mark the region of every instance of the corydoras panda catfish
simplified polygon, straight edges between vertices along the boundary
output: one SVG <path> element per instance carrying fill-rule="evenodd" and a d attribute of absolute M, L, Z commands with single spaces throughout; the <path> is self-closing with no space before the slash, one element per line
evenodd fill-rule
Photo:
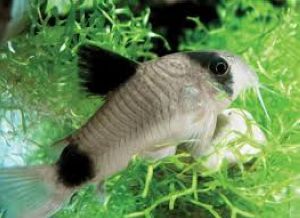
<path fill-rule="evenodd" d="M 77 131 L 71 135 L 66 137 L 68 144 L 62 152 L 58 161 L 52 165 L 7 169 L 0 170 L 0 200 L 2 207 L 6 208 L 8 217 L 36 218 L 47 217 L 58 209 L 64 200 L 86 183 L 96 183 L 125 168 L 133 155 L 140 153 L 156 145 L 185 141 L 192 141 L 188 148 L 194 156 L 200 155 L 210 144 L 215 129 L 217 117 L 238 95 L 244 89 L 257 84 L 257 76 L 237 57 L 229 53 L 214 51 L 176 53 L 143 63 L 136 63 L 116 54 L 91 45 L 84 45 L 79 48 L 79 65 L 82 84 L 87 90 L 95 94 L 107 95 L 106 103 Z"/>
<path fill-rule="evenodd" d="M 27 18 L 29 17 L 28 12 L 30 7 L 29 6 L 29 1 L 27 0 L 0 0 L 0 42 L 8 40 L 12 37 L 23 31 L 27 24 L 29 19 Z"/>

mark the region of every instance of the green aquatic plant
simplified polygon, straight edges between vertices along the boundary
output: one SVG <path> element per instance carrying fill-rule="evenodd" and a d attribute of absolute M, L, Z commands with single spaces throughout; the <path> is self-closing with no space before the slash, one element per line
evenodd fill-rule
<path fill-rule="evenodd" d="M 92 42 L 109 49 L 115 50 L 128 57 L 135 59 L 149 59 L 155 55 L 149 51 L 152 45 L 150 39 L 158 36 L 151 32 L 147 20 L 150 11 L 144 11 L 140 17 L 135 17 L 128 8 L 117 9 L 112 1 L 101 1 L 95 4 L 94 12 L 87 17 L 84 10 L 81 6 L 84 2 L 75 3 L 70 6 L 69 13 L 65 18 L 61 18 L 54 9 L 49 12 L 46 17 L 42 16 L 38 4 L 32 4 L 32 10 L 30 14 L 32 22 L 32 31 L 11 41 L 11 46 L 2 45 L 0 65 L 1 71 L 1 84 L 0 88 L 1 96 L 1 110 L 4 116 L 7 110 L 16 110 L 22 113 L 22 132 L 26 133 L 26 138 L 37 145 L 41 145 L 41 159 L 48 158 L 51 152 L 50 144 L 77 128 L 98 108 L 101 103 L 98 98 L 87 98 L 83 91 L 79 89 L 76 64 L 76 49 L 81 43 Z M 51 20 L 55 25 L 50 27 L 48 24 Z M 58 131 L 51 131 L 54 127 Z M 34 157 L 33 162 L 38 161 Z"/>
<path fill-rule="evenodd" d="M 142 160 L 138 157 L 134 157 L 128 168 L 107 180 L 103 187 L 88 186 L 77 193 L 55 216 L 59 218 L 80 217 L 105 217 L 110 218 L 129 217 L 213 217 L 217 218 L 230 217 L 296 218 L 300 212 L 300 127 L 299 116 L 300 94 L 300 72 L 299 68 L 300 44 L 300 16 L 296 13 L 295 5 L 282 9 L 275 9 L 267 2 L 243 0 L 225 2 L 219 9 L 221 16 L 221 26 L 206 28 L 196 19 L 191 17 L 197 24 L 197 29 L 187 31 L 181 41 L 180 50 L 217 49 L 228 50 L 243 56 L 258 74 L 260 79 L 261 91 L 270 119 L 267 118 L 259 103 L 256 92 L 245 93 L 233 105 L 249 110 L 267 136 L 267 142 L 255 159 L 245 165 L 241 163 L 234 167 L 229 167 L 225 162 L 219 171 L 210 171 L 202 167 L 201 160 L 195 161 L 183 151 L 175 155 L 156 162 Z M 111 0 L 94 1 L 92 11 L 87 17 L 83 1 L 68 5 L 66 17 L 62 18 L 54 7 L 48 5 L 46 18 L 40 15 L 41 8 L 34 4 L 30 15 L 32 22 L 31 31 L 12 40 L 11 46 L 2 45 L 0 49 L 0 122 L 5 120 L 10 131 L 0 130 L 1 138 L 7 139 L 7 134 L 26 140 L 26 147 L 35 146 L 34 151 L 27 152 L 24 158 L 28 164 L 53 161 L 56 155 L 52 143 L 78 128 L 87 120 L 103 102 L 96 97 L 87 97 L 78 85 L 76 62 L 76 49 L 81 43 L 92 42 L 136 60 L 153 58 L 151 37 L 161 37 L 152 32 L 148 19 L 150 11 L 146 10 L 136 17 L 127 7 L 119 8 Z M 48 22 L 54 19 L 56 25 L 49 27 Z M 7 142 L 9 147 L 10 140 L 2 140 L 1 143 Z"/>

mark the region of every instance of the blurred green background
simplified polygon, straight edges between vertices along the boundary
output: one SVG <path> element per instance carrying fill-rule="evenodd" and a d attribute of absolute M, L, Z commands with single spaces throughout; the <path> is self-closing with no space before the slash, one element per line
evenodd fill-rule
<path fill-rule="evenodd" d="M 81 43 L 92 42 L 133 59 L 141 61 L 155 58 L 159 50 L 169 51 L 182 50 L 218 49 L 231 51 L 243 57 L 258 74 L 263 85 L 262 94 L 271 119 L 267 119 L 254 93 L 248 93 L 240 97 L 233 105 L 250 111 L 267 136 L 267 143 L 262 153 L 250 164 L 228 168 L 225 163 L 219 172 L 211 172 L 204 170 L 199 162 L 190 162 L 187 154 L 181 153 L 157 162 L 145 162 L 135 157 L 127 169 L 105 182 L 106 198 L 101 197 L 95 187 L 89 186 L 77 193 L 55 217 L 60 218 L 78 217 L 82 218 L 99 217 L 111 218 L 118 217 L 216 217 L 300 218 L 300 212 L 300 36 L 300 8 L 297 0 L 288 1 L 280 7 L 263 0 L 245 0 L 219 1 L 215 6 L 218 17 L 217 21 L 207 22 L 194 16 L 186 18 L 193 24 L 179 33 L 177 47 L 169 43 L 164 27 L 158 27 L 151 22 L 151 16 L 155 11 L 144 4 L 141 8 L 139 1 L 88 0 L 84 1 L 38 1 L 30 1 L 28 15 L 29 24 L 23 33 L 11 39 L 10 43 L 2 42 L 0 49 L 0 165 L 4 167 L 19 165 L 28 165 L 52 162 L 58 157 L 51 144 L 79 128 L 102 104 L 104 100 L 93 96 L 87 96 L 78 85 L 76 61 L 76 49 Z"/>

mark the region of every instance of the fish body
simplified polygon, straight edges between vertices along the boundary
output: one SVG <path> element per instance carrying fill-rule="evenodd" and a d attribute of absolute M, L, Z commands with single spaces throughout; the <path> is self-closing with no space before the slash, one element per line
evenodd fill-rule
<path fill-rule="evenodd" d="M 7 26 L 11 18 L 10 13 L 11 2 L 10 0 L 0 1 L 0 42 L 4 36 Z"/>
<path fill-rule="evenodd" d="M 238 163 L 245 163 L 250 161 L 261 153 L 267 140 L 265 135 L 256 122 L 253 117 L 247 110 L 235 108 L 224 109 L 224 111 L 218 115 L 217 122 L 213 137 L 209 147 L 208 145 L 200 155 L 202 158 L 202 166 L 208 170 L 213 171 L 219 170 L 224 163 L 231 165 Z M 175 155 L 177 150 L 176 142 L 175 144 L 171 144 L 162 146 L 155 146 L 148 150 L 141 153 L 141 156 L 146 159 L 157 160 L 170 156 Z"/>
<path fill-rule="evenodd" d="M 64 200 L 86 183 L 97 183 L 125 168 L 133 155 L 152 149 L 156 145 L 162 145 L 189 141 L 187 148 L 196 158 L 209 148 L 216 127 L 217 117 L 244 89 L 257 84 L 257 76 L 237 57 L 229 53 L 216 51 L 176 53 L 147 62 L 139 64 L 118 55 L 90 45 L 79 48 L 79 66 L 81 70 L 80 74 L 83 79 L 82 84 L 87 90 L 93 93 L 107 96 L 107 101 L 80 129 L 65 139 L 69 143 L 64 149 L 58 161 L 53 165 L 30 168 L 17 168 L 0 170 L 0 201 L 8 211 L 8 217 L 46 217 L 60 207 Z M 24 199 L 11 197 L 11 192 L 17 193 L 23 196 L 33 195 L 28 191 L 40 186 L 27 207 Z"/>
<path fill-rule="evenodd" d="M 3 41 L 8 40 L 12 37 L 22 32 L 28 22 L 28 18 L 29 4 L 28 0 L 1 0 L 0 3 L 0 42 Z"/>
<path fill-rule="evenodd" d="M 180 141 L 191 138 L 199 133 L 193 131 L 195 125 L 206 125 L 206 132 L 211 133 L 203 138 L 209 139 L 215 127 L 215 122 L 217 114 L 229 104 L 228 100 L 216 103 L 211 97 L 212 93 L 215 92 L 214 87 L 202 82 L 209 79 L 205 73 L 195 76 L 188 68 L 190 60 L 182 55 L 178 54 L 147 63 L 139 67 L 134 77 L 125 84 L 116 92 L 111 93 L 108 98 L 108 102 L 87 122 L 79 132 L 72 137 L 74 143 L 79 145 L 88 153 L 93 153 L 96 159 L 100 160 L 102 164 L 95 164 L 100 167 L 99 171 L 103 171 L 105 177 L 116 171 L 117 168 L 123 169 L 128 163 L 128 158 L 141 151 L 149 149 L 154 145 L 168 143 L 172 141 Z M 219 107 L 215 107 L 217 103 Z"/>

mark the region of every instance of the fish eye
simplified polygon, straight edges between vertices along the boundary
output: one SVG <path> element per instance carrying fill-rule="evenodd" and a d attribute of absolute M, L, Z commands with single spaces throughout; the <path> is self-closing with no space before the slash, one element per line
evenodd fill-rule
<path fill-rule="evenodd" d="M 216 58 L 215 58 L 211 61 L 209 65 L 209 69 L 215 74 L 219 76 L 221 76 L 225 75 L 228 71 L 229 67 L 228 64 L 225 59 L 221 58 L 222 57 L 218 57 Z"/>

